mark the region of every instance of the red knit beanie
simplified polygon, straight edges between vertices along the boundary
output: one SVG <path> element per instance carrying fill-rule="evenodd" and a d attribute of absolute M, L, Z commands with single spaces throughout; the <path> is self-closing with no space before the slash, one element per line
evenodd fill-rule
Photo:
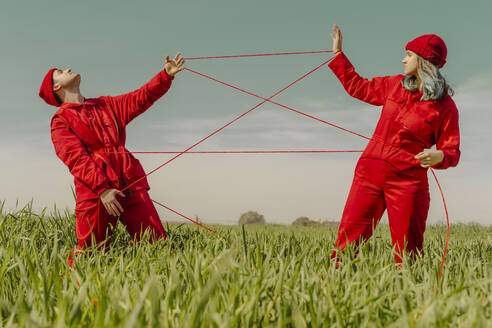
<path fill-rule="evenodd" d="M 47 104 L 58 107 L 62 105 L 56 100 L 54 91 L 53 90 L 53 72 L 58 69 L 56 68 L 51 68 L 45 76 L 43 80 L 39 91 L 39 95 Z"/>
<path fill-rule="evenodd" d="M 442 68 L 446 62 L 447 48 L 443 40 L 438 36 L 434 34 L 427 34 L 418 37 L 411 41 L 406 45 L 405 49 L 412 51 L 424 58 L 428 60 L 440 68 Z"/>

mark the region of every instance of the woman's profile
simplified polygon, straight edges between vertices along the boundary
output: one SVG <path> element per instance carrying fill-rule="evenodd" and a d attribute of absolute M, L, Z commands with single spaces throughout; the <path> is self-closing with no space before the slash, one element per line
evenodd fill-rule
<path fill-rule="evenodd" d="M 423 239 L 430 202 L 429 187 L 427 177 L 428 168 L 446 169 L 457 165 L 460 157 L 460 139 L 457 107 L 450 96 L 453 92 L 440 72 L 446 61 L 447 49 L 443 40 L 435 34 L 422 35 L 409 42 L 406 46 L 406 55 L 403 60 L 404 68 L 404 75 L 378 77 L 368 80 L 358 75 L 347 57 L 342 51 L 342 35 L 338 26 L 334 24 L 332 37 L 333 41 L 333 50 L 336 56 L 329 66 L 351 96 L 375 106 L 383 106 L 380 117 L 372 137 L 357 163 L 352 184 L 343 213 L 332 258 L 336 258 L 338 250 L 342 250 L 350 243 L 358 243 L 370 238 L 375 227 L 385 210 L 387 210 L 396 263 L 401 262 L 404 250 L 414 255 L 422 250 Z M 431 149 L 435 145 L 437 149 Z"/>

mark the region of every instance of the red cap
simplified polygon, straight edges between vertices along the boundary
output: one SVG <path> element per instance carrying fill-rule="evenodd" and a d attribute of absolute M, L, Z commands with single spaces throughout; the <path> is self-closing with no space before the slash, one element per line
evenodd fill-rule
<path fill-rule="evenodd" d="M 446 62 L 447 48 L 443 40 L 438 36 L 434 34 L 427 34 L 418 37 L 411 41 L 406 45 L 405 49 L 412 51 L 424 58 L 428 60 L 440 68 L 442 68 Z"/>
<path fill-rule="evenodd" d="M 58 107 L 62 105 L 56 100 L 54 91 L 53 90 L 53 72 L 58 69 L 56 68 L 51 68 L 45 76 L 43 80 L 39 91 L 39 95 L 47 104 Z"/>

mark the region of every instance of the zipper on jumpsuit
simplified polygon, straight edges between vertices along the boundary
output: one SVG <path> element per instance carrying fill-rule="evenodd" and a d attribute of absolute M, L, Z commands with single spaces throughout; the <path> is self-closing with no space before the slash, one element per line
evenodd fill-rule
<path fill-rule="evenodd" d="M 405 95 L 403 102 L 399 106 L 399 111 L 393 114 L 391 118 L 390 124 L 388 124 L 388 128 L 386 130 L 385 138 L 384 138 L 381 157 L 384 162 L 384 171 L 382 187 L 383 193 L 386 189 L 386 182 L 391 170 L 397 169 L 382 157 L 385 152 L 385 150 L 389 150 L 392 148 L 397 148 L 397 151 L 402 151 L 401 147 L 396 147 L 392 141 L 388 141 L 388 137 L 394 126 L 395 125 L 391 123 L 396 123 L 399 118 L 401 117 L 403 112 L 406 107 L 405 106 L 409 98 Z"/>
<path fill-rule="evenodd" d="M 118 121 L 116 118 L 116 115 L 112 109 L 111 111 L 112 115 L 111 115 L 114 125 L 115 125 L 117 134 L 120 139 L 123 139 L 123 137 L 120 133 L 120 131 Z M 127 179 L 125 178 L 124 173 L 124 166 L 122 166 L 120 172 L 120 178 L 123 186 L 122 189 L 128 186 L 129 184 Z M 120 152 L 121 156 L 125 156 L 127 155 L 127 151 L 126 150 L 123 146 L 119 145 L 118 146 L 113 148 L 115 148 L 118 152 L 122 147 L 123 151 L 124 152 Z M 127 195 L 131 198 L 133 195 L 131 188 L 130 188 L 126 190 Z M 125 163 L 121 163 L 122 165 Z"/>

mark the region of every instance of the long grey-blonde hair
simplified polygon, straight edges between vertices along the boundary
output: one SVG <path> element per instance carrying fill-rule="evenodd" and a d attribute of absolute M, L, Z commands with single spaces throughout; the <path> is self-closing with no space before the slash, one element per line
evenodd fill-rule
<path fill-rule="evenodd" d="M 444 98 L 447 95 L 454 96 L 454 91 L 448 84 L 446 80 L 442 75 L 438 67 L 429 61 L 417 55 L 417 72 L 422 84 L 423 90 L 423 95 L 420 100 L 424 101 L 435 100 Z M 418 85 L 417 76 L 406 76 L 401 83 L 405 89 L 413 92 L 418 90 Z"/>

